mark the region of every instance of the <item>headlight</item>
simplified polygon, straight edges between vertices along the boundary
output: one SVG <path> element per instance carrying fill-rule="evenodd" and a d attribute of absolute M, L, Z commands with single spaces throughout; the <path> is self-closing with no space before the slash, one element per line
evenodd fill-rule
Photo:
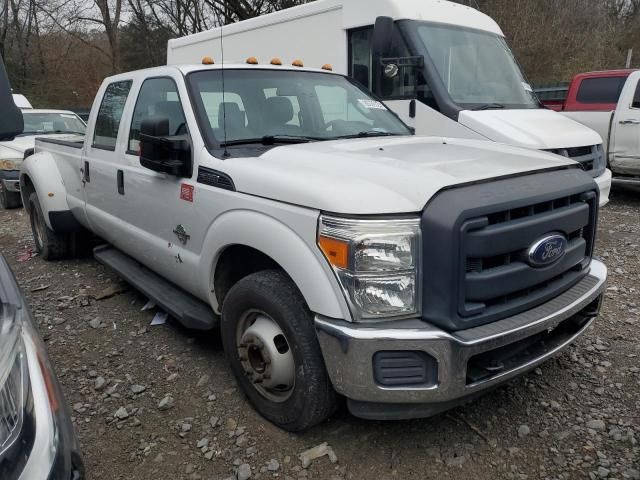
<path fill-rule="evenodd" d="M 25 365 L 24 353 L 20 339 L 20 328 L 15 314 L 7 315 L 6 307 L 4 314 L 0 316 L 0 459 L 16 444 L 23 425 L 27 382 L 26 382 L 24 369 Z"/>
<path fill-rule="evenodd" d="M 19 168 L 19 163 L 22 159 L 0 159 L 0 170 L 18 170 Z"/>
<path fill-rule="evenodd" d="M 395 317 L 407 317 L 419 314 L 420 308 L 418 260 L 420 249 L 420 218 L 372 220 L 349 219 L 322 215 L 320 219 L 318 238 L 318 244 L 336 274 L 349 303 L 352 314 L 355 320 Z"/>

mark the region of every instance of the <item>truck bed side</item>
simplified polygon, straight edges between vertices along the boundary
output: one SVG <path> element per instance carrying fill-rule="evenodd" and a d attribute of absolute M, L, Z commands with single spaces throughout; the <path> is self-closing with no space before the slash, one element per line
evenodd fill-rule
<path fill-rule="evenodd" d="M 29 197 L 33 192 L 37 194 L 47 224 L 53 231 L 70 231 L 78 228 L 79 224 L 86 225 L 82 184 L 82 157 L 83 137 L 79 136 L 68 140 L 44 138 L 36 139 L 35 152 L 24 160 L 21 169 L 20 179 L 23 202 L 27 209 L 29 208 Z"/>

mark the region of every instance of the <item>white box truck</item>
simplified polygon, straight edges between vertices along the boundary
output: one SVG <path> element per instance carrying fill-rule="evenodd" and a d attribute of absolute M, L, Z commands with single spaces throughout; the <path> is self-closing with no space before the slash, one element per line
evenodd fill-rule
<path fill-rule="evenodd" d="M 198 63 L 205 54 L 221 60 L 221 35 L 223 35 L 226 59 L 243 62 L 248 56 L 256 56 L 262 63 L 275 56 L 287 61 L 302 59 L 306 65 L 318 67 L 328 63 L 339 73 L 347 74 L 372 91 L 420 135 L 427 135 L 486 140 L 556 153 L 579 161 L 599 185 L 601 206 L 608 202 L 612 173 L 607 169 L 600 135 L 589 128 L 543 107 L 527 82 L 497 23 L 485 14 L 463 5 L 441 0 L 318 0 L 313 2 L 234 24 L 168 41 L 168 65 Z"/>

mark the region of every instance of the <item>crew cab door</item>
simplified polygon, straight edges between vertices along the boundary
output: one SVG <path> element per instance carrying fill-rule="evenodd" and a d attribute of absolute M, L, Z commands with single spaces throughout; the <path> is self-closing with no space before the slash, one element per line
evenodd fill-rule
<path fill-rule="evenodd" d="M 171 174 L 152 170 L 141 165 L 140 158 L 140 131 L 142 122 L 152 117 L 168 119 L 170 135 L 181 135 L 189 133 L 183 105 L 188 102 L 183 80 L 172 72 L 166 75 L 144 79 L 138 90 L 126 132 L 126 150 L 120 176 L 118 200 L 122 205 L 122 219 L 130 233 L 129 240 L 116 245 L 127 253 L 157 272 L 184 288 L 193 281 L 193 265 L 188 265 L 187 261 L 194 261 L 193 242 L 198 230 L 207 229 L 199 220 L 194 204 L 195 179 L 197 175 L 197 166 L 193 165 L 191 178 L 179 177 Z M 197 158 L 192 147 L 191 158 Z"/>
<path fill-rule="evenodd" d="M 609 150 L 609 161 L 614 172 L 619 174 L 634 175 L 640 175 L 640 70 L 630 75 L 624 87 L 617 107 L 613 117 Z"/>
<path fill-rule="evenodd" d="M 109 83 L 104 90 L 98 113 L 94 121 L 92 130 L 87 132 L 87 139 L 81 167 L 85 209 L 88 222 L 92 230 L 101 237 L 111 241 L 121 232 L 122 224 L 119 219 L 121 212 L 115 198 L 116 178 L 119 163 L 122 156 L 123 135 L 121 123 L 127 105 L 132 84 L 132 80 L 122 80 Z"/>

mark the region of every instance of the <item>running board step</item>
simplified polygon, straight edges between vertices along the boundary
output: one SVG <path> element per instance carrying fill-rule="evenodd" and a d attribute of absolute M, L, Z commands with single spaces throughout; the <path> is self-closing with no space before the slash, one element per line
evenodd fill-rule
<path fill-rule="evenodd" d="M 220 319 L 213 311 L 210 306 L 166 280 L 142 265 L 132 258 L 110 245 L 101 245 L 92 250 L 97 261 L 114 270 L 125 280 L 146 296 L 151 299 L 161 308 L 175 318 L 187 328 L 198 330 L 209 330 L 219 327 Z"/>

